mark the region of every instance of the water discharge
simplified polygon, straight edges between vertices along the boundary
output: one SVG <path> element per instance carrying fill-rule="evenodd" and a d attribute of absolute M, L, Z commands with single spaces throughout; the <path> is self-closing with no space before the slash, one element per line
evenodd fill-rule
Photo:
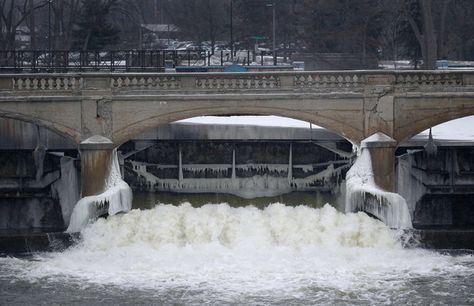
<path fill-rule="evenodd" d="M 302 206 L 291 207 L 280 204 L 272 204 L 262 210 L 251 206 L 234 208 L 226 204 L 209 204 L 195 209 L 188 203 L 177 206 L 160 205 L 148 210 L 135 210 L 96 221 L 82 231 L 83 239 L 78 245 L 62 253 L 38 255 L 33 259 L 0 258 L 0 284 L 6 297 L 15 295 L 9 289 L 26 287 L 32 292 L 38 287 L 56 288 L 52 300 L 64 303 L 74 301 L 74 295 L 89 296 L 97 304 L 203 304 L 288 304 L 299 305 L 330 304 L 334 305 L 401 304 L 425 305 L 435 301 L 444 304 L 466 305 L 473 302 L 474 259 L 471 255 L 449 256 L 425 250 L 402 248 L 397 233 L 363 213 L 342 214 L 329 205 L 319 209 Z M 37 289 L 43 296 L 45 291 Z"/>

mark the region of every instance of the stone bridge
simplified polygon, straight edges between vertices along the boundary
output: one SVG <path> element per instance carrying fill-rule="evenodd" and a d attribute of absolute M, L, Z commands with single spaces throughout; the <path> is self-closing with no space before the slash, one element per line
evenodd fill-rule
<path fill-rule="evenodd" d="M 332 71 L 328 72 L 270 72 L 248 73 L 115 73 L 25 74 L 0 75 L 0 116 L 31 122 L 48 128 L 73 140 L 81 150 L 83 196 L 96 194 L 103 191 L 112 149 L 148 129 L 166 123 L 195 116 L 243 114 L 283 116 L 310 122 L 335 132 L 357 145 L 368 137 L 377 133 L 384 133 L 390 141 L 370 146 L 374 162 L 375 181 L 383 188 L 393 191 L 393 177 L 394 151 L 399 143 L 424 130 L 437 124 L 465 116 L 474 115 L 474 71 Z"/>

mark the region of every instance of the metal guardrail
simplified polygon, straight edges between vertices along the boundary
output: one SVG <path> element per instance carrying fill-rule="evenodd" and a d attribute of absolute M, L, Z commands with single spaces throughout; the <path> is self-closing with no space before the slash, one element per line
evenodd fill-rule
<path fill-rule="evenodd" d="M 193 65 L 200 63 L 205 65 L 207 57 L 205 51 L 194 51 L 188 50 L 184 51 L 170 50 L 129 50 L 107 51 L 65 51 L 55 50 L 51 51 L 39 50 L 26 50 L 4 51 L 0 51 L 0 72 L 63 72 L 76 71 L 74 72 L 107 71 L 144 72 L 160 72 L 164 71 L 166 66 L 175 66 L 182 63 Z"/>
<path fill-rule="evenodd" d="M 197 67 L 202 66 L 223 66 L 229 63 L 237 63 L 245 65 L 267 65 L 270 58 L 270 65 L 277 65 L 278 57 L 271 52 L 263 51 L 256 54 L 249 51 L 238 51 L 243 56 L 234 58 L 228 51 L 218 51 L 214 53 L 203 50 L 164 50 L 126 50 L 104 51 L 75 51 L 53 50 L 0 50 L 0 73 L 7 73 L 76 72 L 107 71 L 128 72 L 163 72 L 168 68 L 179 66 Z"/>

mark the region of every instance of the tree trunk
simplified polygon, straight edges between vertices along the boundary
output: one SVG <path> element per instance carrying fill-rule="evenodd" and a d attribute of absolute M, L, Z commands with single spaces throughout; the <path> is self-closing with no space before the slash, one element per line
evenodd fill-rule
<path fill-rule="evenodd" d="M 423 69 L 435 69 L 438 52 L 434 21 L 433 22 L 432 7 L 432 0 L 419 0 L 421 10 L 422 22 L 422 27 L 420 31 L 420 29 L 406 6 L 405 7 L 406 16 L 415 35 L 420 46 L 421 51 L 423 60 Z"/>
<path fill-rule="evenodd" d="M 89 42 L 91 38 L 92 34 L 92 30 L 89 29 L 86 37 L 84 41 L 82 49 L 83 51 L 87 51 L 88 49 Z"/>
<path fill-rule="evenodd" d="M 441 14 L 440 29 L 439 34 L 439 38 L 438 45 L 439 55 L 441 59 L 447 59 L 448 55 L 447 44 L 447 38 L 446 27 L 447 15 L 448 7 L 451 1 L 452 0 L 445 0 L 443 3 Z"/>
<path fill-rule="evenodd" d="M 30 46 L 32 50 L 35 50 L 36 48 L 36 28 L 35 15 L 34 4 L 34 0 L 29 0 L 29 9 L 31 13 L 30 18 Z"/>
<path fill-rule="evenodd" d="M 421 4 L 423 24 L 423 44 L 422 53 L 424 48 L 423 61 L 423 69 L 436 69 L 436 62 L 438 54 L 438 48 L 436 36 L 435 27 L 433 19 L 432 8 L 432 0 L 421 0 Z"/>

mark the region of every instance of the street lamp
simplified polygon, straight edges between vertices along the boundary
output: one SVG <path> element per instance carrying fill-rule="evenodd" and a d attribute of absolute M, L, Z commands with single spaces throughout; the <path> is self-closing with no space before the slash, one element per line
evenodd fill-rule
<path fill-rule="evenodd" d="M 50 52 L 52 48 L 51 33 L 51 3 L 54 1 L 52 0 L 48 0 L 48 48 Z"/>
<path fill-rule="evenodd" d="M 233 44 L 234 44 L 233 39 L 233 0 L 230 0 L 230 44 L 231 58 L 232 64 L 234 59 Z"/>
<path fill-rule="evenodd" d="M 275 3 L 270 3 L 265 5 L 268 7 L 272 7 L 273 19 L 273 27 L 272 25 L 273 31 L 272 35 L 273 41 L 273 59 L 274 65 L 277 65 L 276 50 L 276 23 L 275 6 L 276 6 Z"/>

